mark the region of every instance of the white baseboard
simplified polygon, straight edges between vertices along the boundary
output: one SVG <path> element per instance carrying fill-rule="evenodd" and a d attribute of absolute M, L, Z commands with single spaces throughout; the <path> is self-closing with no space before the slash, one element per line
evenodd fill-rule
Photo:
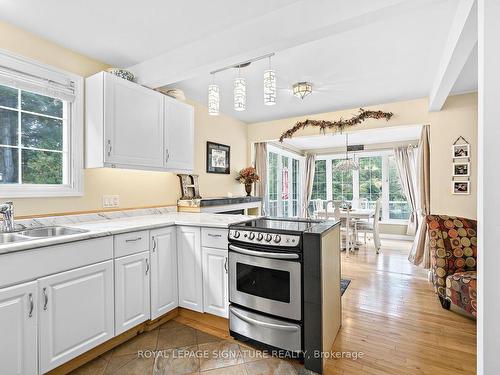
<path fill-rule="evenodd" d="M 392 234 L 388 234 L 380 233 L 380 238 L 383 239 L 401 240 L 413 242 L 414 240 L 414 236 L 406 235 Z"/>

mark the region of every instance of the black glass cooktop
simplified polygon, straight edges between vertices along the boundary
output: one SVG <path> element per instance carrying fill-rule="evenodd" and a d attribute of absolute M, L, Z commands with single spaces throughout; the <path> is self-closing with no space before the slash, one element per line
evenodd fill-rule
<path fill-rule="evenodd" d="M 276 232 L 288 232 L 286 231 L 302 232 L 309 229 L 313 226 L 321 222 L 322 221 L 310 220 L 291 219 L 273 218 L 261 218 L 233 225 L 231 227 L 236 227 L 248 229 L 252 228 L 259 229 L 266 229 L 271 230 Z"/>

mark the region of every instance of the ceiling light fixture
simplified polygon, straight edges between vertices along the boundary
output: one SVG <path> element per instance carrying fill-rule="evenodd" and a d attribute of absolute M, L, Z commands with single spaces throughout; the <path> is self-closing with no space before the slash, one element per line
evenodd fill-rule
<path fill-rule="evenodd" d="M 335 170 L 337 171 L 346 172 L 352 171 L 359 170 L 359 165 L 354 159 L 354 155 L 353 158 L 349 158 L 348 149 L 348 133 L 346 133 L 346 154 L 345 159 L 343 159 L 340 163 L 335 166 Z"/>
<path fill-rule="evenodd" d="M 208 111 L 209 115 L 214 116 L 215 116 L 219 115 L 220 99 L 220 90 L 218 85 L 214 82 L 215 78 L 215 74 L 212 74 L 212 82 L 208 87 Z"/>
<path fill-rule="evenodd" d="M 216 73 L 218 73 L 230 69 L 238 68 L 238 74 L 233 83 L 233 107 L 235 111 L 244 111 L 246 108 L 246 79 L 240 75 L 240 69 L 247 67 L 253 62 L 268 58 L 269 58 L 269 69 L 264 71 L 264 105 L 274 105 L 276 102 L 276 77 L 275 70 L 271 69 L 271 63 L 270 59 L 275 53 L 270 53 L 268 54 L 257 57 L 210 72 L 213 78 Z M 220 99 L 220 87 L 213 82 L 208 87 L 208 110 L 210 115 L 219 115 Z"/>
<path fill-rule="evenodd" d="M 264 105 L 276 105 L 276 77 L 275 70 L 271 69 L 271 55 L 269 58 L 269 69 L 264 71 L 264 80 L 263 84 L 264 92 Z"/>
<path fill-rule="evenodd" d="M 234 93 L 233 91 L 234 98 L 234 111 L 244 111 L 246 108 L 246 82 L 245 78 L 241 77 L 240 72 L 240 67 L 238 67 L 238 76 L 234 80 Z"/>
<path fill-rule="evenodd" d="M 303 99 L 308 95 L 312 93 L 312 83 L 306 82 L 298 82 L 293 85 L 293 92 L 294 96 L 301 97 L 299 98 Z"/>

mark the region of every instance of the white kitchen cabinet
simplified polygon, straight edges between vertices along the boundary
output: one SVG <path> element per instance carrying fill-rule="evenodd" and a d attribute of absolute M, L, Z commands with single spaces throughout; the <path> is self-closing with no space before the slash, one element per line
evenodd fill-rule
<path fill-rule="evenodd" d="M 170 227 L 150 231 L 151 241 L 150 247 L 151 251 L 151 319 L 155 319 L 164 314 L 167 313 L 178 306 L 178 289 L 177 256 L 177 233 L 175 225 Z"/>
<path fill-rule="evenodd" d="M 223 317 L 228 318 L 228 309 L 229 305 L 228 294 L 228 250 L 205 247 L 202 248 L 203 280 L 203 286 L 204 312 L 209 313 Z"/>
<path fill-rule="evenodd" d="M 118 335 L 135 326 L 145 321 L 150 319 L 150 280 L 149 275 L 150 269 L 149 250 L 141 253 L 123 257 L 115 260 L 115 334 Z"/>
<path fill-rule="evenodd" d="M 113 261 L 108 261 L 52 275 L 38 280 L 39 345 L 39 357 L 40 373 L 44 373 L 66 362 L 113 337 L 114 333 Z"/>
<path fill-rule="evenodd" d="M 201 232 L 199 227 L 178 226 L 177 231 L 178 274 L 179 306 L 203 313 L 203 292 L 202 267 L 201 244 Z"/>
<path fill-rule="evenodd" d="M 0 374 L 5 375 L 38 375 L 37 353 L 37 281 L 0 289 Z"/>
<path fill-rule="evenodd" d="M 165 165 L 168 170 L 179 171 L 192 172 L 194 168 L 194 112 L 193 107 L 189 105 L 172 98 L 165 96 L 164 103 L 165 133 L 164 131 L 165 141 L 166 163 Z"/>
<path fill-rule="evenodd" d="M 134 169 L 168 171 L 192 171 L 194 162 L 194 115 L 192 106 L 178 101 L 158 92 L 115 76 L 106 72 L 100 72 L 86 79 L 86 154 L 86 168 L 114 167 Z"/>

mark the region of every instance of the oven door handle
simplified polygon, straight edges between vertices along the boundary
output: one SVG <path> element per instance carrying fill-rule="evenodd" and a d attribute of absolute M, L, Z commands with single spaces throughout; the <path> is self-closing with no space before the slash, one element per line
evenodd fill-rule
<path fill-rule="evenodd" d="M 290 331 L 290 332 L 299 330 L 300 328 L 301 327 L 295 326 L 278 324 L 266 322 L 261 321 L 244 315 L 232 307 L 230 306 L 229 308 L 231 312 L 232 313 L 237 317 L 246 322 L 250 324 L 263 327 L 272 329 L 276 329 L 286 331 Z"/>
<path fill-rule="evenodd" d="M 285 253 L 265 252 L 257 251 L 246 249 L 232 245 L 229 245 L 229 249 L 239 253 L 254 256 L 264 257 L 268 258 L 279 259 L 298 259 L 300 255 L 293 253 Z"/>

